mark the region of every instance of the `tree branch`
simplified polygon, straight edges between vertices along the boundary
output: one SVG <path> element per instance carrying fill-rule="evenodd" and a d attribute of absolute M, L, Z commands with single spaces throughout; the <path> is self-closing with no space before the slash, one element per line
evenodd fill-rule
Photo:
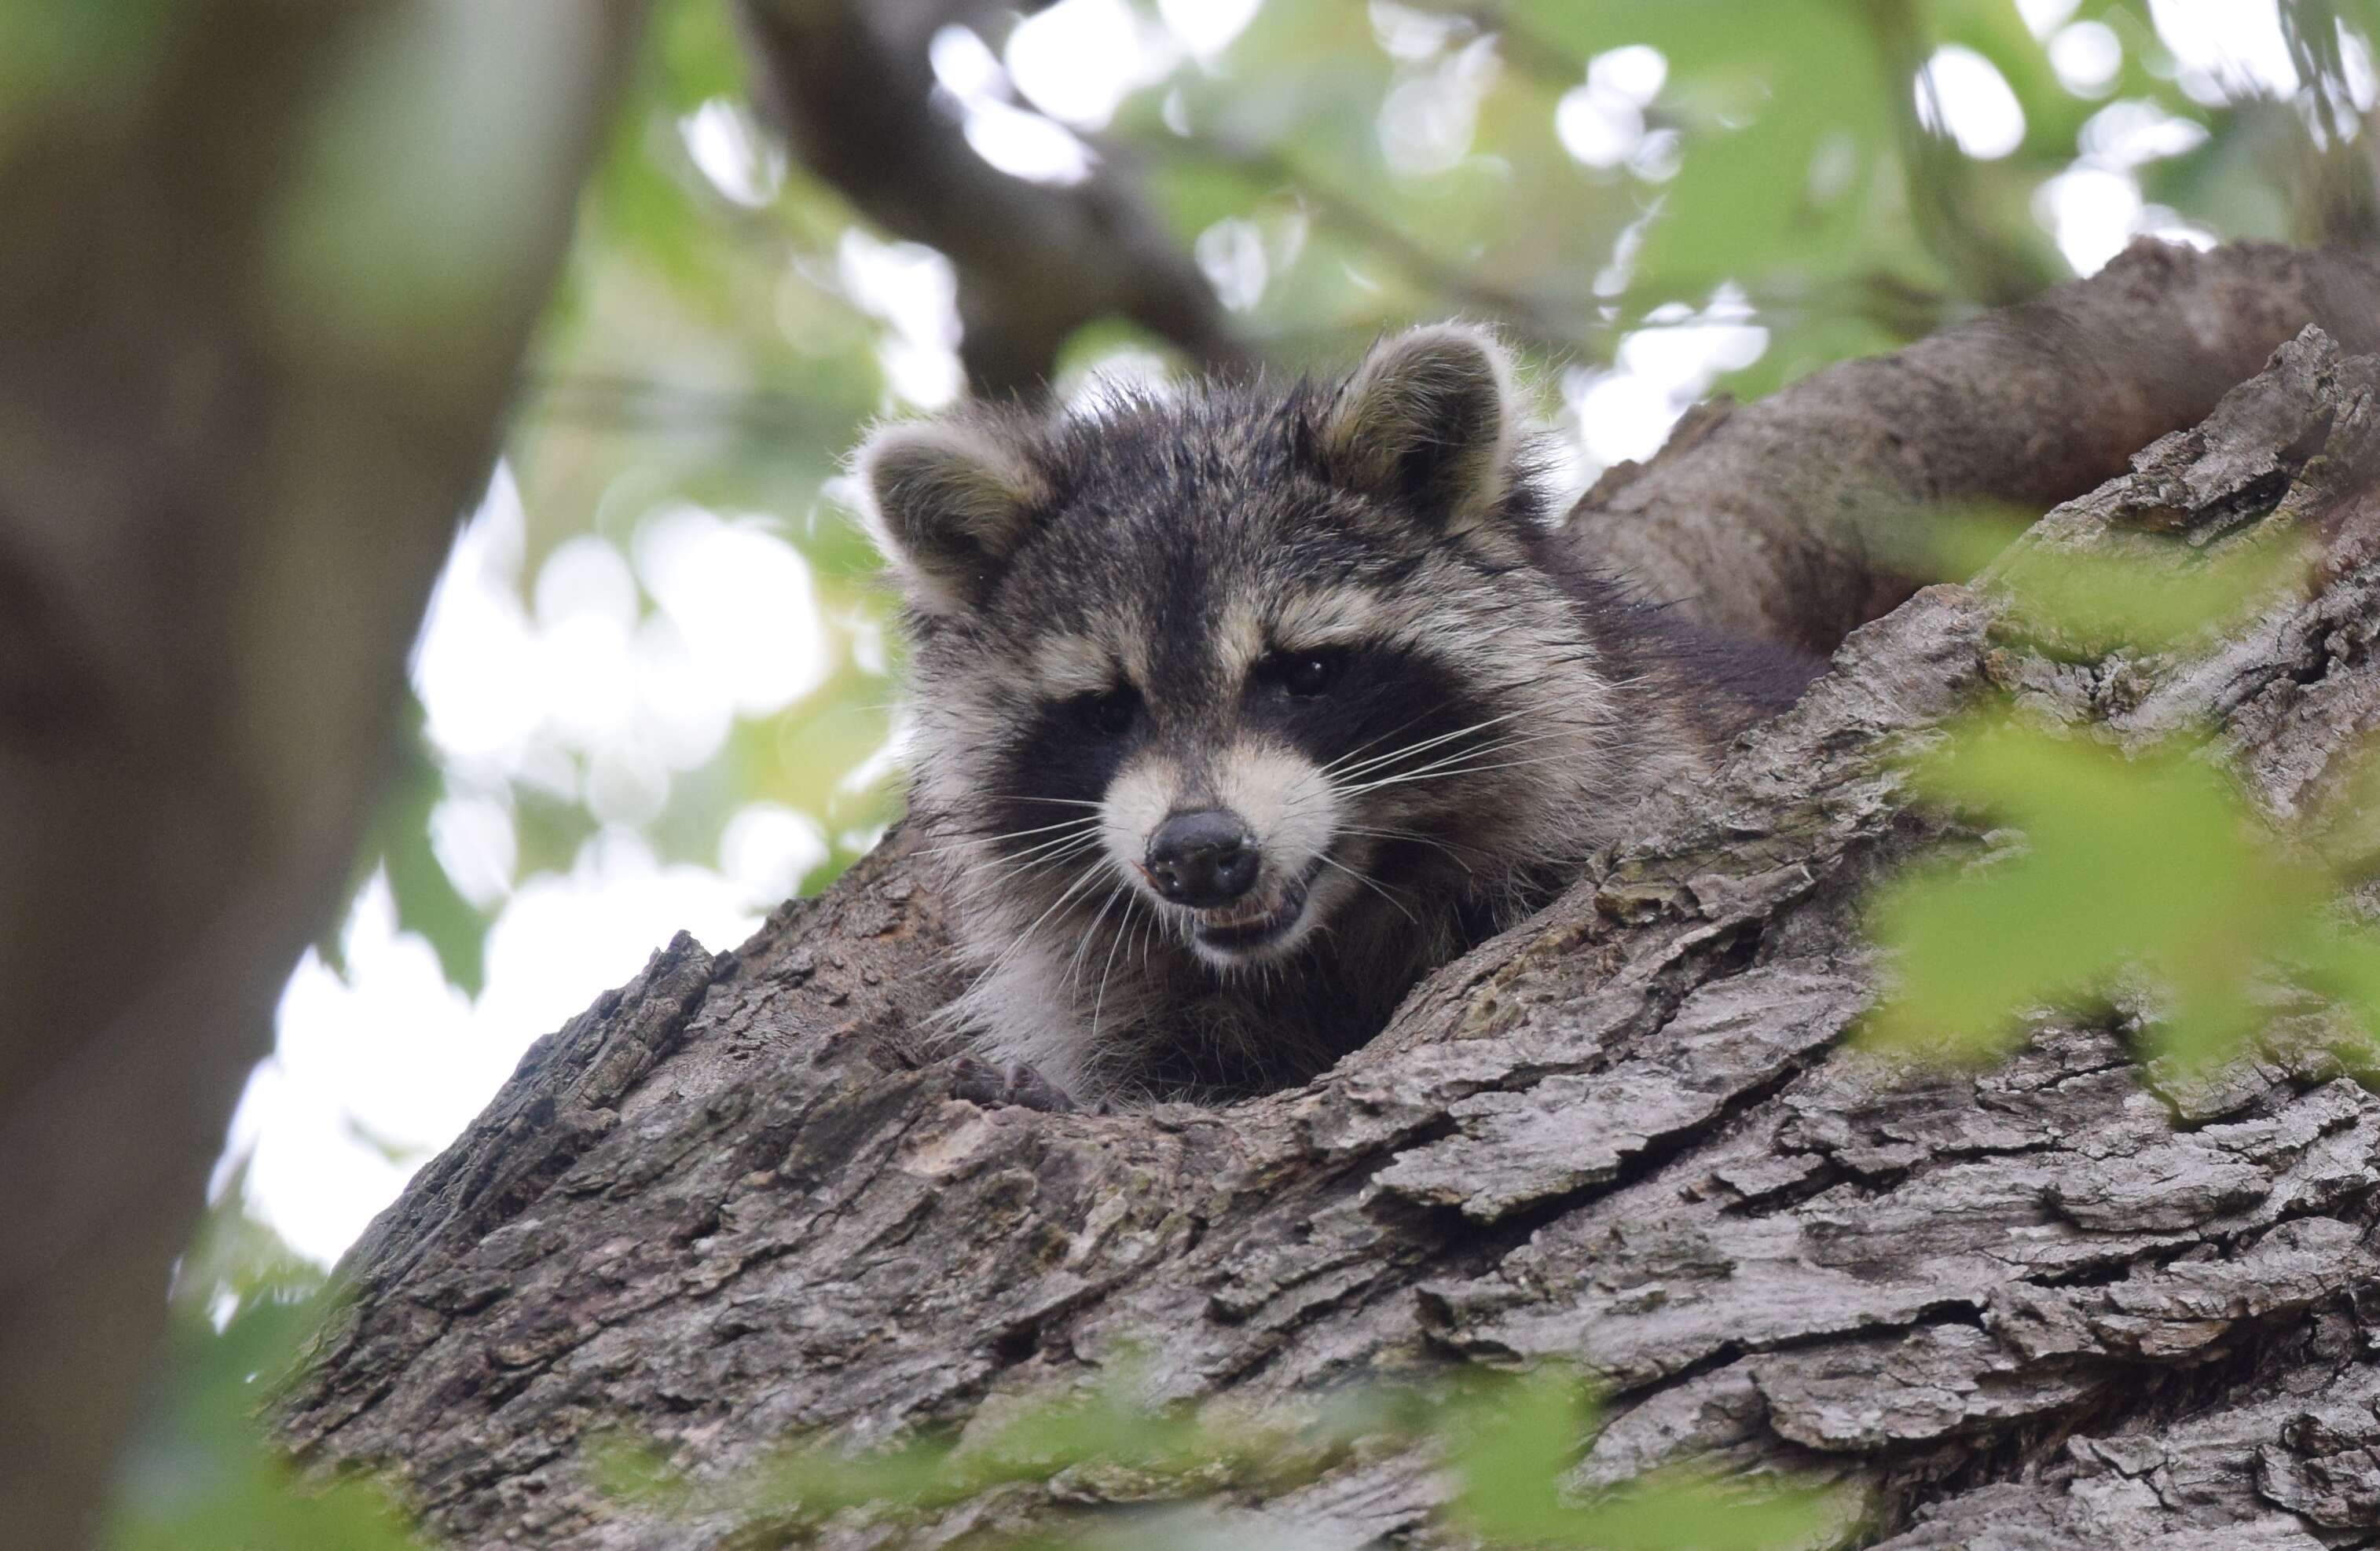
<path fill-rule="evenodd" d="M 1225 326 L 1211 290 L 1137 190 L 1108 162 L 1071 187 L 1039 184 L 1005 175 L 974 153 L 954 116 L 937 103 L 927 45 L 941 28 L 1004 18 L 1002 8 L 972 0 L 738 0 L 759 103 L 803 164 L 880 227 L 943 251 L 958 270 L 964 362 L 976 390 L 990 395 L 1037 391 L 1050 380 L 1063 340 L 1084 323 L 1108 317 L 1127 319 L 1176 345 L 1201 368 L 1238 367 L 1251 359 Z"/>
<path fill-rule="evenodd" d="M 2009 503 L 2032 515 L 2120 473 L 2130 454 L 2165 432 L 2193 423 L 2308 321 L 2318 323 L 2352 354 L 2380 349 L 2380 266 L 2360 254 L 2243 243 L 2204 253 L 2141 240 L 2101 273 L 1880 357 L 1838 364 L 1749 406 L 1720 400 L 1694 410 L 1648 464 L 1618 464 L 1572 509 L 1567 529 L 1581 551 L 1707 623 L 1828 652 L 1851 628 L 1905 600 L 1918 585 L 1928 509 L 1945 503 Z"/>

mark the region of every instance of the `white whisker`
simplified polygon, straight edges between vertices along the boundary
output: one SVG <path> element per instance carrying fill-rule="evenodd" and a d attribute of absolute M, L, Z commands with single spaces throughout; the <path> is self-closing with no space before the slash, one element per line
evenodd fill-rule
<path fill-rule="evenodd" d="M 1004 842 L 1062 830 L 1080 832 L 1098 823 L 1097 816 L 1071 819 L 1049 826 L 979 835 L 969 833 L 965 838 L 921 849 L 917 854 L 922 856 L 939 856 L 976 848 L 992 848 Z"/>
<path fill-rule="evenodd" d="M 1354 878 L 1356 882 L 1372 891 L 1405 916 L 1408 921 L 1418 926 L 1418 918 L 1375 880 L 1354 868 L 1348 866 L 1324 854 L 1317 857 L 1319 861 Z"/>

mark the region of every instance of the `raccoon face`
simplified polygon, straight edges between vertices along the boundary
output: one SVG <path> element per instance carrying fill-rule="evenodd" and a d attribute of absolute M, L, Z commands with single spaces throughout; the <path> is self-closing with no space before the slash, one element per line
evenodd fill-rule
<path fill-rule="evenodd" d="M 1104 981 L 1100 959 L 1174 946 L 1215 973 L 1284 962 L 1318 943 L 1379 943 L 1459 896 L 1497 886 L 1546 845 L 1544 819 L 1606 742 L 1609 708 L 1595 692 L 1594 654 L 1569 596 L 1533 562 L 1540 518 L 1523 459 L 1505 352 L 1484 331 L 1441 325 L 1384 343 L 1337 389 L 1206 388 L 1178 400 L 1128 400 L 1057 420 L 989 411 L 880 432 L 858 460 L 876 536 L 901 577 L 909 605 L 918 805 L 952 833 L 974 910 L 1014 940 L 1038 933 L 1080 945 L 1077 969 Z"/>
<path fill-rule="evenodd" d="M 1119 653 L 1114 685 L 1062 701 L 1090 728 L 1089 779 L 1071 787 L 1095 799 L 1098 849 L 1111 876 L 1197 958 L 1219 970 L 1283 959 L 1356 908 L 1413 909 L 1399 903 L 1418 882 L 1403 869 L 1380 869 L 1383 839 L 1427 840 L 1430 828 L 1452 833 L 1451 818 L 1396 779 L 1450 749 L 1464 716 L 1484 721 L 1449 674 L 1366 629 L 1380 622 L 1366 601 L 1319 586 L 1243 602 L 1242 614 L 1188 650 Z M 1022 777 L 1042 763 L 1057 738 L 1036 738 L 1014 746 L 1003 774 Z"/>

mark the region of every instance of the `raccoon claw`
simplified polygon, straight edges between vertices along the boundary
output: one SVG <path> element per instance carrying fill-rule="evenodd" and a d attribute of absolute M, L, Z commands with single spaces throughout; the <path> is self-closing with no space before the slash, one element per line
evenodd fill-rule
<path fill-rule="evenodd" d="M 1009 1062 L 994 1065 L 970 1056 L 961 1056 L 952 1063 L 952 1089 L 953 1097 L 984 1107 L 1017 1106 L 1049 1113 L 1076 1112 L 1083 1109 L 1071 1096 L 1025 1062 Z"/>

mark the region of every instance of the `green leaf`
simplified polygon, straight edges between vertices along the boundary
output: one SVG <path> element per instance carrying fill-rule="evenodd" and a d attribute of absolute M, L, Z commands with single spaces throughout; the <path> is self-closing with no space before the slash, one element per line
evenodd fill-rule
<path fill-rule="evenodd" d="M 747 90 L 747 69 L 728 6 L 707 0 L 664 0 L 648 23 L 648 78 L 655 96 L 672 107 L 688 109 L 713 96 L 742 96 Z"/>
<path fill-rule="evenodd" d="M 2202 550 L 2141 527 L 2116 532 L 2079 547 L 2056 531 L 2034 532 L 2011 544 L 2024 529 L 2020 516 L 1982 511 L 1929 515 L 1912 526 L 1925 534 L 1936 564 L 1924 569 L 1949 577 L 1972 576 L 2009 603 L 2006 630 L 2050 655 L 2065 659 L 2102 658 L 2116 652 L 2170 653 L 2235 628 L 2309 585 L 2316 557 L 2308 543 L 2278 524 Z"/>
<path fill-rule="evenodd" d="M 1638 255 L 1630 301 L 1640 309 L 1667 299 L 1701 300 L 1721 280 L 1733 279 L 1762 291 L 1772 274 L 1804 276 L 1839 268 L 1864 202 L 1864 189 L 1891 136 L 1875 42 L 1849 8 L 1834 0 L 1776 0 L 1757 7 L 1730 6 L 1722 18 L 1709 4 L 1615 7 L 1613 42 L 1645 41 L 1664 51 L 1671 68 L 1658 107 L 1684 134 L 1678 172 L 1656 191 L 1661 205 Z M 1822 149 L 1840 164 L 1823 201 L 1813 177 Z"/>
<path fill-rule="evenodd" d="M 265 1437 L 259 1413 L 273 1383 L 286 1373 L 326 1314 L 322 1277 L 240 1209 L 236 1187 L 211 1214 L 178 1278 L 170 1340 L 153 1399 L 125 1456 L 102 1543 L 109 1551 L 420 1551 L 405 1515 L 370 1481 L 299 1484 L 277 1447 Z"/>
<path fill-rule="evenodd" d="M 2319 880 L 2277 861 L 2271 844 L 2222 770 L 2188 747 L 2132 754 L 2023 726 L 1983 721 L 1964 724 L 1912 771 L 1919 794 L 2011 832 L 1990 855 L 1934 862 L 1888 883 L 1872 898 L 1871 934 L 1889 953 L 1896 988 L 1864 1025 L 1864 1038 L 1882 1048 L 1975 1057 L 1994 1053 L 2018 1036 L 2022 1014 L 2102 996 L 2128 973 L 2145 973 L 2170 1002 L 2164 1020 L 2172 1054 L 2194 1060 L 2226 1055 L 2248 1031 L 2242 984 L 2259 955 L 2289 939 L 2320 897 Z"/>
<path fill-rule="evenodd" d="M 1778 1482 L 1725 1482 L 1687 1473 L 1664 1473 L 1646 1478 L 1585 1509 L 1571 1544 L 1604 1551 L 1777 1551 L 1839 1543 L 1839 1536 L 1827 1532 L 1849 1519 L 1842 1493 Z"/>
<path fill-rule="evenodd" d="M 1560 1485 L 1593 1424 L 1586 1391 L 1572 1371 L 1548 1363 L 1517 1376 L 1481 1376 L 1460 1394 L 1441 1424 L 1450 1462 L 1462 1484 L 1454 1509 L 1489 1543 L 1548 1541 L 1575 1545 L 1580 1515 L 1560 1496 Z"/>
<path fill-rule="evenodd" d="M 418 933 L 431 945 L 449 983 L 475 997 L 484 984 L 488 916 L 458 892 L 436 858 L 431 837 L 431 815 L 444 794 L 443 779 L 427 738 L 425 714 L 418 699 L 407 695 L 398 738 L 397 766 L 364 840 L 339 905 L 311 945 L 330 969 L 346 972 L 341 936 L 357 897 L 376 873 L 386 870 L 399 929 Z"/>
<path fill-rule="evenodd" d="M 485 980 L 485 938 L 491 923 L 487 915 L 460 894 L 435 856 L 431 831 L 431 813 L 444 794 L 443 778 L 428 744 L 419 703 L 408 698 L 408 720 L 400 770 L 375 824 L 379 865 L 386 870 L 399 929 L 418 933 L 430 943 L 449 983 L 475 997 Z"/>

